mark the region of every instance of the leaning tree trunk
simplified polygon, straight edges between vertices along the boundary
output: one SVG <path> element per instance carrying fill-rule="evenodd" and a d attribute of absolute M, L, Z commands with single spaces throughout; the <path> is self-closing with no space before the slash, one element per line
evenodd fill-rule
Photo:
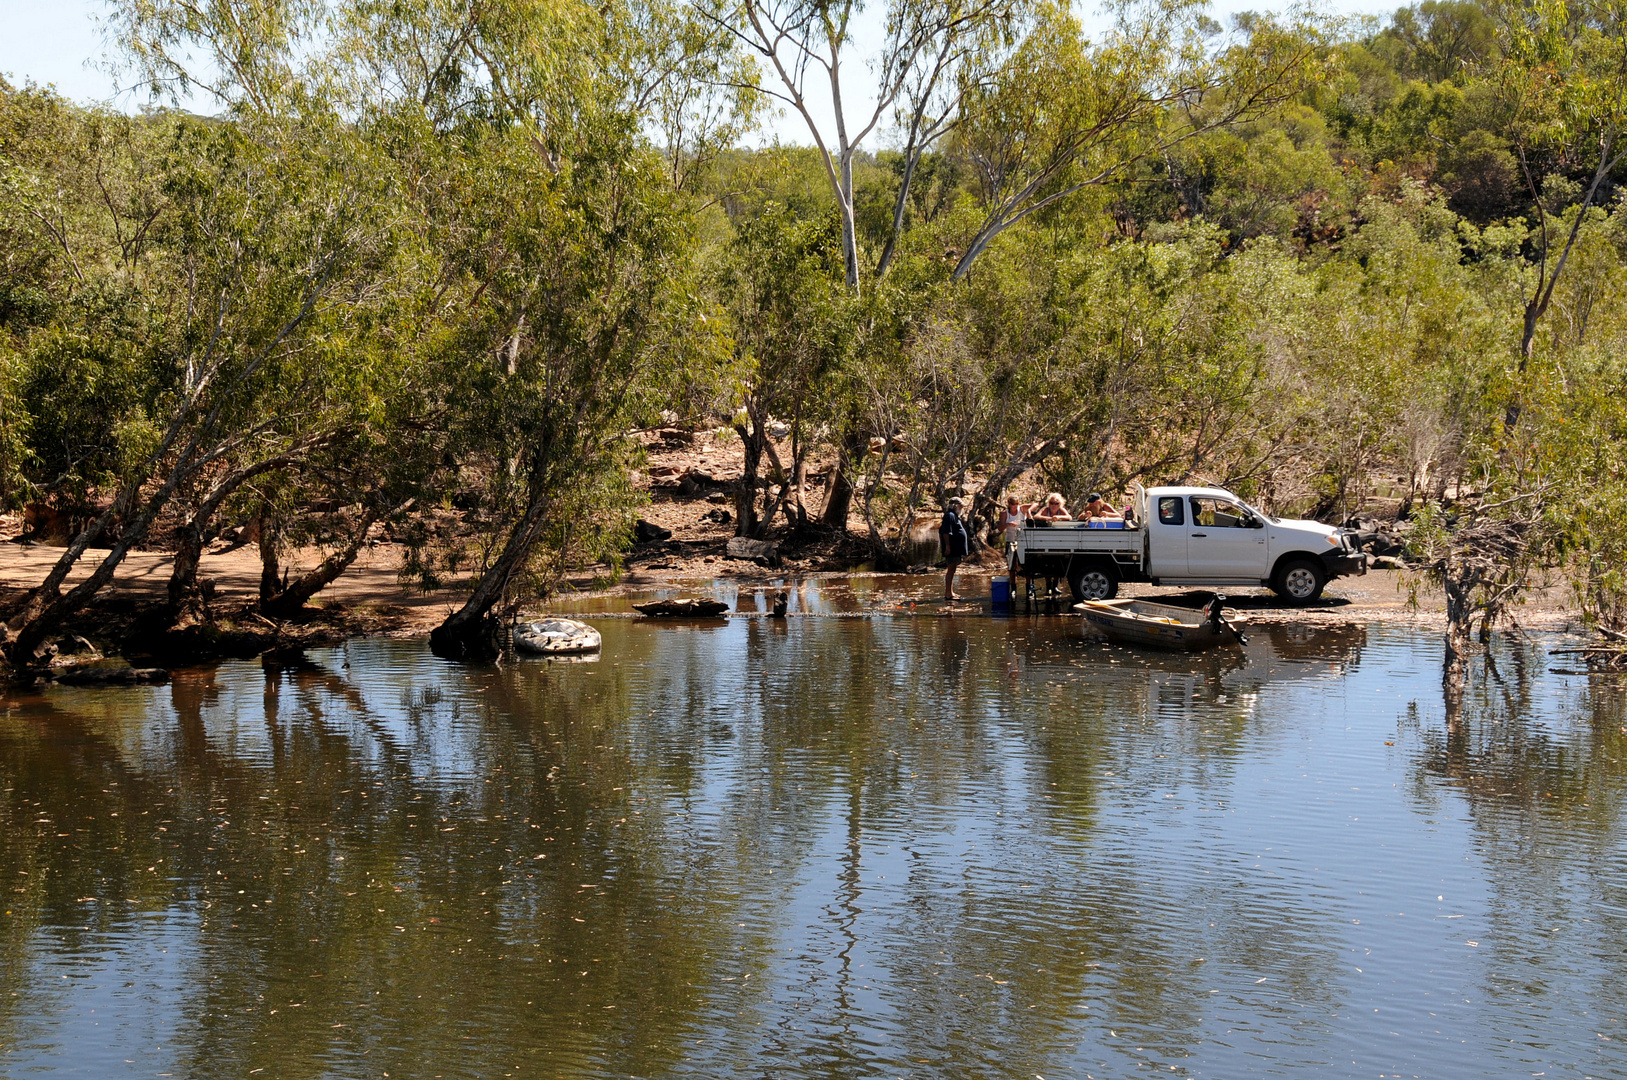
<path fill-rule="evenodd" d="M 847 437 L 841 446 L 837 462 L 832 472 L 826 502 L 822 516 L 824 524 L 846 530 L 854 492 L 854 488 L 848 478 L 848 472 L 863 456 L 868 449 L 868 438 L 854 434 Z"/>
<path fill-rule="evenodd" d="M 354 563 L 366 541 L 368 532 L 379 517 L 377 509 L 369 508 L 363 515 L 348 544 L 326 558 L 315 568 L 282 587 L 276 594 L 269 597 L 262 595 L 259 607 L 262 614 L 272 619 L 286 619 L 297 615 L 307 602 L 319 592 L 338 578 Z"/>
<path fill-rule="evenodd" d="M 196 582 L 206 533 L 220 507 L 228 497 L 250 480 L 288 464 L 291 458 L 284 456 L 259 462 L 239 470 L 221 479 L 198 506 L 180 533 L 167 590 L 169 617 L 172 623 L 178 623 L 187 614 L 202 615 L 202 594 Z"/>
<path fill-rule="evenodd" d="M 258 548 L 261 559 L 261 572 L 259 586 L 259 604 L 263 605 L 286 587 L 286 576 L 281 567 L 279 547 L 281 539 L 280 525 L 269 505 L 263 505 L 259 517 Z"/>
<path fill-rule="evenodd" d="M 14 666 L 32 668 L 37 662 L 40 649 L 68 618 L 82 609 L 112 580 L 114 573 L 131 549 L 145 538 L 156 516 L 170 500 L 183 473 L 178 468 L 150 497 L 141 512 L 125 524 L 119 538 L 87 579 L 65 594 L 60 594 L 60 587 L 68 572 L 91 542 L 106 529 L 115 516 L 134 501 L 133 489 L 114 501 L 114 505 L 83 531 L 59 560 L 44 583 L 31 594 L 18 632 L 5 649 Z"/>
<path fill-rule="evenodd" d="M 533 483 L 526 513 L 513 527 L 501 553 L 480 580 L 464 605 L 430 633 L 431 652 L 442 659 L 457 660 L 490 661 L 502 655 L 501 624 L 491 612 L 505 594 L 510 584 L 525 562 L 546 518 L 551 501 L 545 493 L 541 479 Z"/>
<path fill-rule="evenodd" d="M 754 538 L 758 533 L 757 495 L 763 450 L 764 428 L 755 416 L 748 416 L 749 429 L 744 425 L 734 425 L 742 441 L 743 459 L 742 474 L 735 491 L 736 518 L 736 536 Z"/>

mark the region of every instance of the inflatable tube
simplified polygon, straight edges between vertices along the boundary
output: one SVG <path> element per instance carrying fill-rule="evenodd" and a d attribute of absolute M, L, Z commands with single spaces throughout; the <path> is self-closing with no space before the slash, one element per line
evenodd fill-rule
<path fill-rule="evenodd" d="M 546 620 L 517 624 L 513 632 L 514 645 L 517 651 L 542 655 L 578 654 L 598 651 L 601 647 L 601 635 L 591 626 L 572 620 L 555 618 Z"/>

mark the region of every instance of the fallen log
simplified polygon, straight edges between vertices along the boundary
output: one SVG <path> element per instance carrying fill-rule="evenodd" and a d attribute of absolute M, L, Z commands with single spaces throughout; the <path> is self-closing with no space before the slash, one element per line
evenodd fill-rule
<path fill-rule="evenodd" d="M 666 600 L 633 605 L 634 609 L 647 616 L 665 618 L 713 618 L 721 616 L 728 610 L 728 605 L 722 602 L 694 599 Z"/>
<path fill-rule="evenodd" d="M 777 543 L 736 536 L 729 539 L 726 545 L 726 553 L 728 557 L 752 561 L 764 567 L 777 567 L 781 562 Z"/>
<path fill-rule="evenodd" d="M 60 685 L 81 686 L 104 686 L 168 683 L 169 677 L 167 670 L 160 668 L 110 667 L 83 666 L 63 669 L 53 673 L 53 680 Z"/>

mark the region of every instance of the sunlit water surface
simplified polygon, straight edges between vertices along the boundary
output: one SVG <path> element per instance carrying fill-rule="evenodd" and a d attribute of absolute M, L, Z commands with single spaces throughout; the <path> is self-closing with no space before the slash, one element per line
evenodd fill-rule
<path fill-rule="evenodd" d="M 1397 630 L 1261 630 L 1244 654 L 1151 657 L 1082 641 L 1071 619 L 793 618 L 678 627 L 605 619 L 603 660 L 469 669 L 435 661 L 420 644 L 374 641 L 314 654 L 310 670 L 268 672 L 251 662 L 186 673 L 162 688 L 54 689 L 11 701 L 0 723 L 0 1075 L 235 1077 L 638 1077 L 1627 1076 L 1627 724 L 1615 680 L 1553 673 L 1548 640 L 1503 645 L 1476 671 L 1461 725 L 1444 721 L 1436 636 Z"/>

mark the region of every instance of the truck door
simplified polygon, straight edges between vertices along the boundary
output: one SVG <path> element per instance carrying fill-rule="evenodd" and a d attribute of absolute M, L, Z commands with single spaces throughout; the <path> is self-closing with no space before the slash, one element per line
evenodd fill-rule
<path fill-rule="evenodd" d="M 1187 573 L 1189 577 L 1203 579 L 1263 579 L 1267 574 L 1267 530 L 1250 512 L 1224 499 L 1194 495 L 1189 500 L 1190 524 L 1187 531 Z"/>
<path fill-rule="evenodd" d="M 1187 575 L 1187 516 L 1185 498 L 1178 495 L 1161 495 L 1149 500 L 1150 515 L 1146 527 L 1149 531 L 1148 565 L 1146 569 L 1148 576 L 1162 578 L 1180 578 Z"/>

